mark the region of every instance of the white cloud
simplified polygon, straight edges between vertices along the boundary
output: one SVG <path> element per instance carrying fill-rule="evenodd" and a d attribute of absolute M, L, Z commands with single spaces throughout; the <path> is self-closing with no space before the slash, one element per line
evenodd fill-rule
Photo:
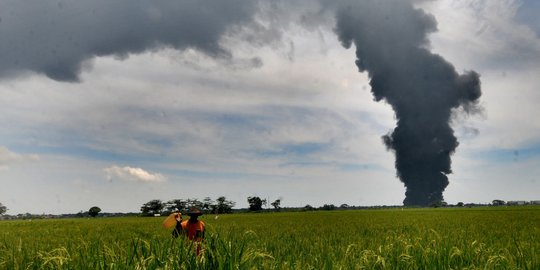
<path fill-rule="evenodd" d="M 393 127 L 392 111 L 386 104 L 374 102 L 369 91 L 367 75 L 358 72 L 354 65 L 354 51 L 343 49 L 329 28 L 316 32 L 283 33 L 284 38 L 295 42 L 295 61 L 291 62 L 281 51 L 268 48 L 258 48 L 257 57 L 263 58 L 264 66 L 255 70 L 238 70 L 212 64 L 213 59 L 199 55 L 197 63 L 203 71 L 184 65 L 197 52 L 189 51 L 184 54 L 169 50 L 135 55 L 123 61 L 107 58 L 96 58 L 91 72 L 82 74 L 83 82 L 79 84 L 58 83 L 44 78 L 34 77 L 2 87 L 10 94 L 5 102 L 0 101 L 8 115 L 0 118 L 1 123 L 13 118 L 19 119 L 15 130 L 26 136 L 33 133 L 37 142 L 66 148 L 71 144 L 82 148 L 128 155 L 155 155 L 206 160 L 216 157 L 227 159 L 242 152 L 263 149 L 274 149 L 281 144 L 324 143 L 332 142 L 350 145 L 356 140 L 365 141 L 374 133 L 378 145 L 381 136 Z M 326 43 L 329 47 L 322 58 L 315 41 L 321 33 L 331 37 Z M 242 58 L 253 56 L 248 50 L 249 44 L 230 49 Z M 371 145 L 363 144 L 357 151 L 364 152 Z M 370 115 L 364 119 L 358 115 Z M 10 137 L 19 138 L 19 133 Z"/>
<path fill-rule="evenodd" d="M 39 161 L 39 156 L 36 154 L 21 154 L 10 151 L 9 149 L 3 146 L 0 146 L 0 169 L 7 169 L 9 165 L 19 163 L 21 163 Z"/>
<path fill-rule="evenodd" d="M 530 27 L 516 22 L 516 13 L 522 1 L 514 0 L 443 0 L 425 2 L 422 7 L 435 15 L 438 23 L 438 31 L 431 36 L 434 51 L 441 54 L 457 66 L 458 70 L 465 69 L 483 69 L 488 68 L 502 70 L 513 68 L 534 67 L 540 59 L 540 40 Z"/>
<path fill-rule="evenodd" d="M 458 71 L 473 69 L 481 74 L 482 90 L 481 104 L 485 109 L 484 116 L 466 119 L 467 125 L 474 126 L 480 134 L 471 138 L 460 138 L 460 149 L 467 147 L 481 150 L 502 148 L 504 149 L 523 148 L 540 143 L 540 122 L 534 120 L 538 110 L 537 104 L 540 100 L 540 92 L 537 91 L 540 81 L 537 75 L 540 71 L 538 64 L 540 60 L 540 40 L 530 27 L 516 21 L 516 13 L 522 2 L 518 0 L 443 0 L 423 2 L 422 7 L 435 16 L 438 22 L 438 31 L 431 36 L 433 51 L 440 54 L 456 66 Z M 456 123 L 458 133 L 463 128 L 462 123 Z"/>
<path fill-rule="evenodd" d="M 507 152 L 480 158 L 478 154 L 474 155 L 469 153 L 459 153 L 454 156 L 453 163 L 456 168 L 454 174 L 450 175 L 450 184 L 445 193 L 445 199 L 451 203 L 457 203 L 458 201 L 469 202 L 477 202 L 488 203 L 495 199 L 510 200 L 537 200 L 540 193 L 540 181 L 538 177 L 540 170 L 540 157 L 532 155 L 521 155 L 517 152 Z"/>
<path fill-rule="evenodd" d="M 166 180 L 165 176 L 159 173 L 151 173 L 141 168 L 130 167 L 128 166 L 121 167 L 114 165 L 104 169 L 108 180 L 112 181 L 114 179 L 118 179 L 126 181 L 151 182 L 162 182 Z"/>

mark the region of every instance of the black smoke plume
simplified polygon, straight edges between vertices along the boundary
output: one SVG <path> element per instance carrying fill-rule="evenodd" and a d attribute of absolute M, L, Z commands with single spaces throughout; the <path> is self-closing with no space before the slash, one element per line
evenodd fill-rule
<path fill-rule="evenodd" d="M 397 126 L 393 132 L 383 137 L 386 146 L 395 152 L 397 174 L 406 187 L 405 205 L 425 205 L 443 199 L 442 194 L 448 183 L 447 174 L 451 173 L 451 155 L 459 145 L 450 125 L 451 113 L 457 108 L 467 113 L 476 111 L 477 102 L 481 94 L 478 74 L 472 71 L 462 75 L 457 74 L 453 66 L 438 55 L 429 52 L 427 34 L 436 30 L 436 23 L 433 17 L 416 8 L 407 0 L 279 1 L 207 0 L 167 0 L 145 1 L 132 0 L 56 1 L 28 0 L 2 0 L 0 4 L 0 79 L 13 77 L 21 73 L 33 72 L 43 74 L 58 81 L 78 81 L 84 62 L 95 57 L 113 55 L 120 57 L 166 48 L 180 50 L 195 49 L 213 57 L 231 57 L 229 51 L 221 45 L 221 40 L 229 33 L 257 23 L 256 15 L 268 7 L 275 20 L 293 20 L 282 13 L 293 13 L 319 3 L 323 9 L 319 12 L 300 16 L 305 27 L 312 28 L 327 22 L 322 16 L 326 10 L 336 11 L 336 32 L 344 47 L 355 45 L 358 70 L 368 72 L 375 101 L 385 100 L 395 111 Z M 263 31 L 262 24 L 251 28 L 253 36 L 247 35 L 245 40 L 255 43 L 268 43 L 281 30 Z M 287 27 L 287 22 L 274 22 L 277 27 Z"/>
<path fill-rule="evenodd" d="M 481 95 L 479 75 L 473 71 L 459 75 L 453 66 L 440 56 L 432 53 L 427 49 L 428 43 L 427 34 L 436 30 L 436 22 L 433 17 L 414 7 L 410 2 L 401 0 L 387 1 L 374 1 L 366 0 L 347 4 L 337 10 L 337 25 L 335 30 L 344 47 L 349 48 L 354 42 L 357 57 L 356 64 L 360 71 L 368 71 L 373 95 L 376 101 L 384 100 L 393 107 L 398 126 L 388 135 L 383 136 L 383 140 L 388 149 L 394 151 L 396 159 L 395 164 L 397 175 L 407 188 L 403 204 L 425 206 L 443 199 L 443 192 L 449 183 L 447 175 L 451 173 L 451 157 L 459 144 L 450 125 L 452 113 L 457 109 L 470 113 L 477 111 L 478 100 Z"/>

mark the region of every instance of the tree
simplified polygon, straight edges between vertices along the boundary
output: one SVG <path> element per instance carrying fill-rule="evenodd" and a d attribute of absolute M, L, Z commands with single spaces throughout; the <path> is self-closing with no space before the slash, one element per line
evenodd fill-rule
<path fill-rule="evenodd" d="M 4 206 L 1 202 L 0 205 L 0 215 L 2 215 L 8 210 L 6 206 Z"/>
<path fill-rule="evenodd" d="M 442 200 L 437 200 L 432 202 L 431 202 L 429 206 L 435 208 L 441 207 L 445 207 L 449 205 L 444 201 Z"/>
<path fill-rule="evenodd" d="M 262 201 L 260 197 L 254 196 L 252 197 L 248 197 L 247 200 L 249 204 L 249 210 L 252 211 L 258 211 L 262 210 Z"/>
<path fill-rule="evenodd" d="M 277 211 L 279 211 L 280 207 L 281 199 L 276 199 L 275 201 L 270 204 L 274 207 L 274 209 Z"/>
<path fill-rule="evenodd" d="M 204 203 L 195 198 L 191 198 L 193 199 L 187 199 L 187 205 L 188 209 L 194 207 L 199 208 L 199 209 L 203 208 Z"/>
<path fill-rule="evenodd" d="M 335 210 L 336 208 L 337 207 L 333 204 L 325 204 L 321 207 L 319 208 L 322 210 Z"/>
<path fill-rule="evenodd" d="M 144 216 L 152 216 L 158 214 L 160 214 L 162 210 L 164 207 L 164 202 L 163 204 L 161 200 L 152 200 L 146 203 L 141 207 L 141 211 Z"/>
<path fill-rule="evenodd" d="M 95 206 L 94 206 L 89 209 L 88 214 L 92 217 L 96 217 L 99 213 L 100 211 L 101 213 L 101 209 L 99 207 Z"/>
<path fill-rule="evenodd" d="M 235 202 L 227 200 L 225 196 L 221 196 L 215 201 L 217 202 L 216 207 L 216 211 L 218 214 L 225 213 L 232 213 L 232 208 L 234 207 L 235 203 Z"/>
<path fill-rule="evenodd" d="M 493 206 L 501 206 L 505 205 L 505 201 L 496 199 L 497 200 L 493 200 L 492 203 Z"/>
<path fill-rule="evenodd" d="M 209 197 L 205 197 L 202 202 L 203 203 L 202 208 L 204 210 L 207 212 L 211 212 L 215 211 L 217 207 L 214 201 Z"/>
<path fill-rule="evenodd" d="M 186 201 L 181 199 L 175 199 L 173 200 L 167 201 L 164 206 L 166 211 L 165 210 L 166 214 L 171 214 L 169 213 L 180 211 L 184 211 L 188 209 Z"/>
<path fill-rule="evenodd" d="M 463 207 L 464 205 L 464 203 L 462 202 L 458 202 L 457 205 L 459 207 Z"/>

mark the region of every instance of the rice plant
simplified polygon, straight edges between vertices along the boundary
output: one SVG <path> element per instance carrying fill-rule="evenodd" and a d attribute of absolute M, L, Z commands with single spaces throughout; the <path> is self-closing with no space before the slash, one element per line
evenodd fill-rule
<path fill-rule="evenodd" d="M 498 208 L 365 210 L 245 214 L 224 215 L 217 219 L 212 216 L 202 216 L 208 227 L 201 255 L 197 257 L 193 243 L 181 237 L 177 239 L 171 238 L 171 232 L 161 227 L 162 218 L 112 218 L 0 221 L 0 269 L 540 269 L 540 208 L 534 207 Z"/>

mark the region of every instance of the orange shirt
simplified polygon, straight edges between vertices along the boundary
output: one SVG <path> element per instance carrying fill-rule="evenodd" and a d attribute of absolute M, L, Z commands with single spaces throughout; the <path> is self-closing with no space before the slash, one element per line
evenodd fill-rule
<path fill-rule="evenodd" d="M 195 222 L 189 222 L 189 220 L 186 220 L 181 223 L 183 233 L 186 234 L 189 240 L 193 240 L 200 241 L 204 236 L 205 225 L 204 222 L 198 220 Z"/>

